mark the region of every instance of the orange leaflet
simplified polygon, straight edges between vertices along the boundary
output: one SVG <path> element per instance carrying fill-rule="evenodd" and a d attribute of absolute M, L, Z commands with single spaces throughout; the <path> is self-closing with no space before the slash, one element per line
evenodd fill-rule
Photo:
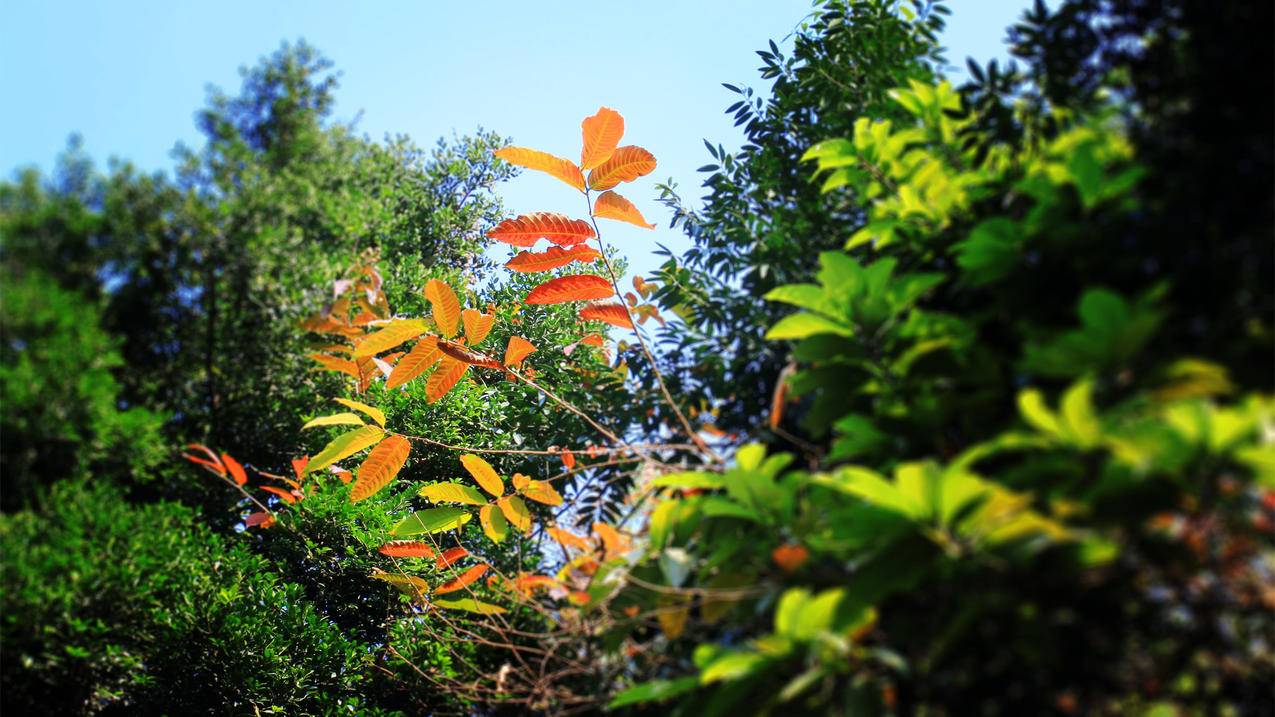
<path fill-rule="evenodd" d="M 459 301 L 456 295 L 449 285 L 442 281 L 436 279 L 432 279 L 425 285 L 424 294 L 431 304 L 433 320 L 443 334 L 449 338 L 456 334 L 461 316 L 461 310 Z"/>
<path fill-rule="evenodd" d="M 461 463 L 479 485 L 484 490 L 498 499 L 504 492 L 504 485 L 498 474 L 490 464 L 480 457 L 472 454 L 465 454 L 460 457 Z"/>
<path fill-rule="evenodd" d="M 416 344 L 413 349 L 396 364 L 386 382 L 386 388 L 391 389 L 396 388 L 412 380 L 421 374 L 436 362 L 440 356 L 437 346 L 437 336 L 429 335 L 421 338 Z"/>
<path fill-rule="evenodd" d="M 500 364 L 482 354 L 472 351 L 460 344 L 444 340 L 439 340 L 437 348 L 443 355 L 467 364 L 496 369 L 502 368 Z"/>
<path fill-rule="evenodd" d="M 357 364 L 350 360 L 324 354 L 312 353 L 307 356 L 320 364 L 323 368 L 347 374 L 356 378 L 360 376 Z"/>
<path fill-rule="evenodd" d="M 221 453 L 221 461 L 233 478 L 235 483 L 241 486 L 246 484 L 248 479 L 242 465 L 227 453 Z"/>
<path fill-rule="evenodd" d="M 466 587 L 478 579 L 488 570 L 489 566 L 485 564 L 481 564 L 470 568 L 455 579 L 441 585 L 434 591 L 434 594 L 443 594 L 460 590 Z"/>
<path fill-rule="evenodd" d="M 615 291 L 609 281 L 601 276 L 586 274 L 560 277 L 546 282 L 533 289 L 525 299 L 525 303 L 534 305 L 555 304 L 576 301 L 585 301 L 610 297 Z"/>
<path fill-rule="evenodd" d="M 585 245 L 580 245 L 565 249 L 555 246 L 550 247 L 543 253 L 527 252 L 521 252 L 506 263 L 506 267 L 513 271 L 525 273 L 541 272 L 561 267 L 576 261 L 583 263 L 590 263 L 602 258 L 599 252 Z"/>
<path fill-rule="evenodd" d="M 205 467 L 221 476 L 225 476 L 225 467 L 222 465 L 221 460 L 211 449 L 201 444 L 189 444 L 186 448 L 201 451 L 207 455 L 209 459 L 205 459 L 189 454 L 183 454 L 183 458 L 187 460 Z"/>
<path fill-rule="evenodd" d="M 261 486 L 262 489 L 275 495 L 288 504 L 293 504 L 297 502 L 297 497 L 290 492 L 273 486 Z"/>
<path fill-rule="evenodd" d="M 438 366 L 430 376 L 426 385 L 426 396 L 428 404 L 436 402 L 448 393 L 461 379 L 469 368 L 469 364 L 449 357 L 444 356 L 440 361 Z"/>
<path fill-rule="evenodd" d="M 546 532 L 555 540 L 565 547 L 569 547 L 579 550 L 588 550 L 590 546 L 584 538 L 556 527 L 546 528 Z"/>
<path fill-rule="evenodd" d="M 296 459 L 292 459 L 291 463 L 295 474 L 298 480 L 304 480 L 305 474 L 305 469 L 309 461 L 309 455 Z"/>
<path fill-rule="evenodd" d="M 502 221 L 488 233 L 488 237 L 498 241 L 520 247 L 529 247 L 535 244 L 538 239 L 544 238 L 554 244 L 562 246 L 571 246 L 585 242 L 594 236 L 593 228 L 585 221 L 572 219 L 564 215 L 550 212 L 535 212 Z"/>
<path fill-rule="evenodd" d="M 568 471 L 573 470 L 576 464 L 576 460 L 572 451 L 568 450 L 564 450 L 561 454 L 562 461 L 565 467 Z"/>
<path fill-rule="evenodd" d="M 503 363 L 507 366 L 514 366 L 519 364 L 530 354 L 536 351 L 536 347 L 524 338 L 517 336 L 512 336 L 509 340 L 506 350 Z"/>
<path fill-rule="evenodd" d="M 591 333 L 580 339 L 579 343 L 585 345 L 601 348 L 604 344 L 604 340 L 602 336 L 596 333 Z"/>
<path fill-rule="evenodd" d="M 610 189 L 622 182 L 632 181 L 653 171 L 656 166 L 656 159 L 651 153 L 640 147 L 630 145 L 618 148 L 608 160 L 591 171 L 589 175 L 589 188 L 598 191 Z"/>
<path fill-rule="evenodd" d="M 461 547 L 457 547 L 446 550 L 436 558 L 437 568 L 442 569 L 449 567 L 457 561 L 469 554 L 465 548 Z"/>
<path fill-rule="evenodd" d="M 579 167 L 570 161 L 545 152 L 527 148 L 510 146 L 494 152 L 495 156 L 513 164 L 535 170 L 545 172 L 582 191 L 585 189 L 584 179 Z"/>
<path fill-rule="evenodd" d="M 612 156 L 624 132 L 624 119 L 619 113 L 609 108 L 601 107 L 596 114 L 584 119 L 582 123 L 582 148 L 580 170 L 589 170 L 603 163 Z"/>
<path fill-rule="evenodd" d="M 350 499 L 352 503 L 361 501 L 374 494 L 395 478 L 405 463 L 410 453 L 410 441 L 402 436 L 392 435 L 373 448 L 359 468 L 356 480 L 350 494 Z"/>
<path fill-rule="evenodd" d="M 581 319 L 601 321 L 622 328 L 633 328 L 633 324 L 624 306 L 613 302 L 591 304 L 580 308 L 579 315 Z"/>
<path fill-rule="evenodd" d="M 656 225 L 652 223 L 648 223 L 637 208 L 627 199 L 612 191 L 605 191 L 597 199 L 594 205 L 593 216 L 600 218 L 606 218 L 629 223 L 643 228 L 652 229 Z"/>
<path fill-rule="evenodd" d="M 256 527 L 267 528 L 274 524 L 275 519 L 271 514 L 264 512 L 255 512 L 245 517 L 244 524 L 246 528 Z"/>
<path fill-rule="evenodd" d="M 436 556 L 436 552 L 432 547 L 421 541 L 403 541 L 391 541 L 381 545 L 378 551 L 384 555 L 391 557 L 418 558 L 432 558 Z"/>
<path fill-rule="evenodd" d="M 495 314 L 485 314 L 473 309 L 465 309 L 461 313 L 465 336 L 470 346 L 475 346 L 483 341 L 491 331 L 495 318 Z"/>
<path fill-rule="evenodd" d="M 772 559 L 785 573 L 792 573 L 805 563 L 809 556 L 809 550 L 800 544 L 784 544 L 772 550 Z"/>

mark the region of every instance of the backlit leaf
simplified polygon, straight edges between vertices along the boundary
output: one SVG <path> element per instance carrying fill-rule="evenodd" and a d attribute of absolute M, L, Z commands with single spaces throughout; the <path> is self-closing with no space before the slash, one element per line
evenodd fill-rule
<path fill-rule="evenodd" d="M 502 221 L 488 233 L 488 237 L 517 247 L 531 247 L 542 237 L 556 245 L 567 247 L 580 244 L 595 236 L 593 229 L 588 222 L 573 219 L 563 214 L 548 212 L 535 212 Z"/>
<path fill-rule="evenodd" d="M 446 357 L 471 365 L 497 369 L 501 367 L 499 363 L 480 353 L 470 350 L 464 345 L 445 340 L 439 340 L 437 348 Z"/>
<path fill-rule="evenodd" d="M 459 528 L 469 521 L 472 516 L 464 509 L 452 507 L 438 507 L 415 512 L 400 520 L 390 531 L 393 536 L 409 536 L 430 533 L 436 533 Z"/>
<path fill-rule="evenodd" d="M 494 323 L 495 315 L 483 313 L 473 309 L 464 309 L 461 314 L 464 327 L 464 334 L 469 346 L 476 346 L 488 336 Z"/>
<path fill-rule="evenodd" d="M 481 564 L 470 568 L 456 578 L 441 585 L 435 590 L 435 594 L 443 594 L 458 591 L 463 589 L 477 580 L 488 570 L 490 566 L 485 564 Z"/>
<path fill-rule="evenodd" d="M 488 500 L 476 489 L 467 485 L 449 482 L 430 485 L 420 489 L 419 496 L 436 503 L 443 502 L 451 502 L 472 505 L 484 505 Z"/>
<path fill-rule="evenodd" d="M 288 504 L 293 504 L 297 502 L 298 498 L 289 491 L 273 486 L 261 486 L 262 489 L 278 497 L 284 502 Z"/>
<path fill-rule="evenodd" d="M 568 248 L 554 246 L 549 247 L 543 252 L 521 252 L 504 265 L 512 271 L 526 273 L 531 273 L 551 270 L 577 261 L 583 263 L 591 263 L 601 258 L 601 254 L 596 250 L 586 245 L 583 244 Z"/>
<path fill-rule="evenodd" d="M 564 546 L 578 550 L 584 551 L 590 548 L 589 542 L 584 538 L 557 527 L 550 527 L 546 532 L 555 540 Z"/>
<path fill-rule="evenodd" d="M 480 510 L 480 522 L 487 537 L 497 544 L 501 542 L 508 536 L 508 524 L 502 512 L 493 504 L 486 504 Z"/>
<path fill-rule="evenodd" d="M 544 504 L 552 506 L 557 506 L 563 504 L 563 498 L 547 481 L 531 480 L 519 489 L 522 495 L 531 500 Z"/>
<path fill-rule="evenodd" d="M 582 150 L 579 168 L 583 170 L 590 170 L 600 165 L 612 156 L 624 132 L 624 119 L 617 111 L 602 106 L 597 113 L 584 119 L 582 123 Z"/>
<path fill-rule="evenodd" d="M 357 359 L 369 358 L 377 354 L 390 349 L 425 332 L 428 328 L 424 321 L 417 319 L 395 319 L 384 327 L 366 337 L 356 345 L 353 356 Z"/>
<path fill-rule="evenodd" d="M 200 451 L 207 455 L 207 459 L 188 454 L 183 454 L 183 458 L 194 463 L 204 466 L 219 475 L 224 476 L 226 472 L 225 468 L 217 454 L 207 447 L 201 444 L 190 444 L 186 447 L 189 449 Z"/>
<path fill-rule="evenodd" d="M 403 540 L 399 541 L 390 541 L 383 544 L 378 548 L 378 552 L 389 557 L 416 558 L 433 558 L 438 554 L 431 546 L 422 541 L 414 541 Z"/>
<path fill-rule="evenodd" d="M 306 469 L 309 474 L 327 467 L 364 449 L 376 444 L 385 436 L 384 432 L 380 427 L 368 425 L 354 430 L 341 435 L 329 442 L 322 451 L 312 457 Z"/>
<path fill-rule="evenodd" d="M 386 383 L 386 388 L 393 389 L 405 384 L 417 377 L 435 363 L 440 358 L 440 353 L 437 349 L 437 336 L 427 335 L 418 340 L 411 352 L 398 361 Z"/>
<path fill-rule="evenodd" d="M 506 496 L 498 500 L 497 504 L 506 519 L 515 527 L 524 533 L 529 530 L 531 522 L 530 513 L 525 503 L 517 496 Z"/>
<path fill-rule="evenodd" d="M 626 308 L 621 304 L 613 302 L 599 302 L 582 307 L 579 312 L 580 319 L 601 321 L 622 328 L 633 328 L 633 324 Z"/>
<path fill-rule="evenodd" d="M 483 490 L 498 498 L 505 492 L 503 482 L 492 466 L 479 456 L 467 454 L 460 457 L 462 464 Z"/>
<path fill-rule="evenodd" d="M 436 558 L 436 565 L 440 570 L 449 567 L 456 562 L 469 554 L 465 548 L 461 547 L 455 547 L 446 550 Z"/>
<path fill-rule="evenodd" d="M 583 176 L 579 167 L 568 160 L 543 152 L 527 148 L 510 146 L 494 152 L 495 156 L 513 164 L 535 170 L 545 172 L 582 191 L 585 187 Z"/>
<path fill-rule="evenodd" d="M 350 494 L 350 502 L 359 502 L 376 493 L 396 477 L 408 458 L 411 447 L 409 439 L 396 435 L 385 439 L 371 451 L 359 468 L 355 482 Z"/>
<path fill-rule="evenodd" d="M 416 597 L 429 591 L 428 583 L 419 577 L 407 576 L 379 571 L 374 573 L 370 576 L 375 579 L 381 580 L 397 587 L 401 591 L 410 596 Z"/>
<path fill-rule="evenodd" d="M 363 403 L 343 398 L 335 398 L 333 400 L 353 410 L 361 412 L 373 419 L 381 427 L 385 426 L 386 419 L 385 415 L 381 410 Z"/>
<path fill-rule="evenodd" d="M 443 335 L 449 338 L 455 336 L 458 330 L 461 316 L 461 310 L 459 300 L 450 286 L 446 283 L 437 279 L 432 279 L 427 282 L 424 290 L 424 294 L 431 304 L 433 320 Z"/>
<path fill-rule="evenodd" d="M 610 558 L 628 551 L 630 546 L 630 540 L 613 527 L 605 523 L 595 522 L 592 527 L 594 532 L 602 542 L 606 558 Z"/>
<path fill-rule="evenodd" d="M 630 145 L 617 148 L 607 161 L 592 170 L 589 174 L 589 188 L 598 191 L 610 189 L 622 182 L 632 181 L 653 171 L 656 166 L 656 159 L 651 153 L 640 147 Z"/>
<path fill-rule="evenodd" d="M 507 366 L 515 366 L 519 364 L 530 354 L 536 351 L 535 346 L 525 339 L 518 336 L 512 336 L 509 340 L 506 350 L 503 363 Z"/>
<path fill-rule="evenodd" d="M 309 460 L 309 456 L 305 456 L 296 459 L 292 459 L 291 463 L 294 470 L 295 477 L 299 480 L 303 480 L 305 476 L 305 470 Z"/>
<path fill-rule="evenodd" d="M 338 425 L 351 425 L 360 426 L 364 425 L 364 421 L 356 414 L 348 412 L 319 417 L 313 419 L 302 426 L 302 430 L 318 427 Z"/>
<path fill-rule="evenodd" d="M 568 471 L 573 470 L 576 464 L 576 459 L 573 452 L 569 450 L 564 450 L 561 454 L 561 459 L 565 467 Z"/>
<path fill-rule="evenodd" d="M 629 223 L 640 227 L 649 229 L 654 228 L 655 224 L 647 222 L 635 205 L 624 197 L 612 191 L 605 191 L 596 199 L 594 206 L 594 217 L 605 218 Z"/>
<path fill-rule="evenodd" d="M 342 373 L 358 378 L 360 375 L 357 364 L 351 360 L 319 353 L 312 353 L 307 356 L 320 364 L 323 368 Z"/>
<path fill-rule="evenodd" d="M 450 357 L 443 356 L 437 367 L 427 380 L 426 389 L 427 403 L 435 403 L 449 392 L 461 379 L 469 367 L 468 363 L 458 361 Z"/>
<path fill-rule="evenodd" d="M 462 598 L 460 599 L 436 599 L 432 601 L 433 605 L 447 609 L 461 610 L 482 615 L 488 615 L 505 613 L 506 609 L 500 606 L 475 600 L 470 598 Z"/>
<path fill-rule="evenodd" d="M 221 461 L 233 479 L 236 484 L 241 486 L 247 484 L 247 476 L 242 465 L 228 454 L 223 452 L 221 455 Z"/>
<path fill-rule="evenodd" d="M 526 297 L 525 303 L 532 305 L 556 304 L 574 301 L 587 301 L 609 297 L 614 294 L 614 289 L 610 281 L 603 277 L 589 274 L 559 277 L 546 282 L 533 289 Z"/>

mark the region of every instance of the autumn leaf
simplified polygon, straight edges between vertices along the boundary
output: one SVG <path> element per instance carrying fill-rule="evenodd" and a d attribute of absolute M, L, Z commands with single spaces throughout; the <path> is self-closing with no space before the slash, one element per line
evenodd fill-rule
<path fill-rule="evenodd" d="M 460 610 L 481 615 L 486 615 L 499 614 L 507 612 L 506 608 L 488 603 L 479 601 L 469 598 L 461 599 L 438 599 L 431 601 L 434 606 L 447 609 Z"/>
<path fill-rule="evenodd" d="M 305 470 L 309 460 L 309 456 L 305 456 L 296 459 L 292 459 L 291 463 L 295 475 L 298 480 L 303 480 L 305 476 Z"/>
<path fill-rule="evenodd" d="M 432 502 L 451 502 L 472 505 L 484 505 L 487 501 L 477 489 L 467 485 L 448 482 L 450 483 L 439 483 L 423 487 L 419 492 L 420 496 Z"/>
<path fill-rule="evenodd" d="M 438 507 L 415 512 L 407 516 L 392 527 L 390 533 L 394 536 L 409 536 L 430 533 L 436 533 L 459 528 L 471 520 L 472 516 L 464 509 L 452 507 Z"/>
<path fill-rule="evenodd" d="M 439 569 L 445 569 L 470 553 L 464 547 L 456 547 L 446 550 L 436 558 L 436 564 Z"/>
<path fill-rule="evenodd" d="M 407 595 L 415 597 L 420 595 L 429 591 L 428 583 L 419 577 L 407 576 L 379 571 L 372 573 L 371 577 L 388 583 L 394 586 Z"/>
<path fill-rule="evenodd" d="M 376 493 L 396 477 L 408 458 L 411 448 L 410 441 L 402 436 L 395 435 L 387 438 L 374 448 L 359 467 L 355 482 L 350 494 L 350 502 L 355 503 L 363 500 Z"/>
<path fill-rule="evenodd" d="M 581 344 L 600 348 L 604 346 L 604 339 L 600 334 L 592 333 L 585 336 L 578 341 Z"/>
<path fill-rule="evenodd" d="M 496 543 L 502 542 L 508 534 L 508 524 L 502 512 L 493 504 L 485 504 L 480 510 L 480 523 L 487 537 Z"/>
<path fill-rule="evenodd" d="M 584 242 L 595 236 L 594 231 L 587 221 L 572 219 L 563 214 L 548 212 L 535 212 L 502 221 L 487 234 L 489 238 L 518 247 L 529 247 L 534 245 L 538 239 L 544 238 L 554 244 L 565 247 L 573 246 Z"/>
<path fill-rule="evenodd" d="M 428 403 L 435 403 L 449 392 L 460 380 L 469 368 L 469 364 L 444 356 L 439 362 L 438 366 L 430 376 L 426 385 L 426 397 Z"/>
<path fill-rule="evenodd" d="M 545 152 L 527 148 L 511 146 L 494 152 L 495 156 L 515 165 L 547 173 L 582 191 L 585 189 L 584 179 L 579 167 L 570 161 Z"/>
<path fill-rule="evenodd" d="M 403 540 L 401 541 L 390 541 L 385 543 L 378 548 L 378 552 L 389 557 L 416 558 L 434 558 L 437 554 L 435 550 L 424 542 Z"/>
<path fill-rule="evenodd" d="M 582 150 L 579 168 L 583 170 L 589 170 L 603 163 L 612 156 L 624 132 L 624 119 L 619 113 L 609 108 L 601 107 L 597 113 L 584 119 L 582 123 Z"/>
<path fill-rule="evenodd" d="M 221 461 L 233 479 L 236 484 L 241 486 L 247 483 L 247 476 L 242 465 L 228 454 L 223 452 L 221 455 Z"/>
<path fill-rule="evenodd" d="M 799 544 L 785 544 L 779 546 L 772 551 L 772 559 L 784 572 L 789 573 L 795 572 L 809 557 L 809 552 L 807 548 Z"/>
<path fill-rule="evenodd" d="M 500 369 L 501 365 L 497 362 L 480 353 L 472 351 L 460 344 L 440 339 L 437 346 L 438 350 L 446 357 L 472 365 L 488 368 Z"/>
<path fill-rule="evenodd" d="M 583 306 L 579 312 L 580 318 L 586 320 L 598 320 L 622 328 L 633 328 L 633 324 L 625 307 L 621 304 L 614 302 L 599 302 Z"/>
<path fill-rule="evenodd" d="M 490 566 L 485 564 L 481 564 L 470 568 L 456 578 L 441 585 L 433 591 L 436 594 L 443 594 L 458 591 L 463 589 L 478 579 L 488 570 Z"/>
<path fill-rule="evenodd" d="M 561 545 L 579 550 L 588 550 L 590 545 L 584 538 L 557 527 L 552 527 L 545 530 L 549 535 Z"/>
<path fill-rule="evenodd" d="M 259 511 L 249 514 L 244 520 L 244 524 L 246 528 L 259 527 L 264 529 L 269 527 L 275 523 L 274 516 L 266 512 Z"/>
<path fill-rule="evenodd" d="M 439 360 L 440 353 L 437 349 L 437 336 L 428 335 L 421 338 L 407 355 L 398 361 L 387 380 L 386 389 L 393 389 L 412 381 Z"/>
<path fill-rule="evenodd" d="M 360 376 L 357 364 L 351 360 L 319 353 L 311 353 L 308 357 L 320 364 L 324 369 L 340 372 L 358 378 Z"/>
<path fill-rule="evenodd" d="M 509 523 L 524 533 L 528 531 L 531 523 L 529 510 L 524 502 L 517 496 L 507 496 L 497 500 L 497 505 Z"/>
<path fill-rule="evenodd" d="M 504 265 L 512 271 L 524 273 L 533 273 L 551 270 L 574 262 L 591 263 L 603 257 L 597 250 L 582 244 L 569 248 L 550 246 L 542 253 L 528 252 L 521 252 Z"/>
<path fill-rule="evenodd" d="M 507 366 L 515 366 L 519 364 L 530 354 L 536 351 L 535 346 L 525 339 L 518 336 L 511 336 L 506 349 L 503 363 Z"/>
<path fill-rule="evenodd" d="M 611 283 L 604 277 L 588 274 L 559 277 L 548 281 L 534 288 L 526 297 L 525 303 L 532 305 L 540 305 L 564 303 L 574 301 L 586 301 L 605 298 L 613 295 L 614 289 Z"/>
<path fill-rule="evenodd" d="M 618 148 L 608 160 L 592 170 L 589 174 L 589 188 L 596 191 L 611 189 L 620 183 L 632 181 L 653 171 L 656 166 L 656 159 L 651 153 L 640 147 L 630 145 Z"/>
<path fill-rule="evenodd" d="M 522 495 L 531 500 L 544 504 L 552 506 L 557 506 L 563 504 L 563 498 L 548 482 L 537 480 L 530 480 L 523 486 L 519 488 Z"/>
<path fill-rule="evenodd" d="M 495 315 L 483 313 L 473 309 L 464 309 L 461 314 L 464 327 L 464 334 L 469 346 L 476 346 L 488 336 L 494 324 Z"/>
<path fill-rule="evenodd" d="M 576 460 L 573 452 L 569 450 L 564 450 L 561 454 L 561 459 L 565 468 L 569 471 L 573 470 L 576 464 Z"/>
<path fill-rule="evenodd" d="M 594 205 L 593 216 L 600 218 L 606 218 L 629 223 L 643 228 L 652 229 L 656 225 L 652 223 L 648 223 L 637 208 L 627 199 L 612 191 L 605 191 L 597 198 Z"/>
<path fill-rule="evenodd" d="M 494 497 L 498 498 L 504 493 L 504 484 L 492 466 L 479 456 L 467 454 L 460 457 L 463 466 L 483 489 Z"/>
<path fill-rule="evenodd" d="M 381 329 L 368 335 L 356 345 L 353 355 L 355 359 L 363 359 L 372 357 L 376 354 L 390 349 L 425 332 L 428 328 L 424 321 L 417 319 L 396 319 Z"/>
<path fill-rule="evenodd" d="M 450 286 L 446 283 L 437 279 L 432 279 L 427 282 L 424 290 L 424 294 L 431 304 L 433 320 L 443 335 L 449 338 L 456 335 L 459 325 L 461 310 L 459 300 Z"/>
<path fill-rule="evenodd" d="M 363 403 L 343 398 L 333 398 L 334 401 L 350 409 L 363 413 L 373 419 L 381 427 L 385 426 L 386 419 L 385 415 L 381 410 Z"/>
<path fill-rule="evenodd" d="M 376 444 L 384 438 L 385 434 L 381 427 L 368 425 L 354 430 L 341 435 L 329 442 L 322 451 L 312 457 L 306 468 L 307 473 L 312 473 L 327 467 L 364 449 Z"/>
<path fill-rule="evenodd" d="M 629 540 L 613 527 L 605 523 L 595 522 L 592 527 L 594 532 L 602 542 L 604 549 L 604 554 L 607 559 L 628 551 L 630 545 Z"/>
<path fill-rule="evenodd" d="M 217 454 L 207 447 L 201 444 L 189 444 L 186 448 L 200 451 L 207 455 L 207 459 L 184 453 L 182 457 L 189 461 L 203 466 L 221 476 L 226 474 L 225 468 Z"/>
<path fill-rule="evenodd" d="M 262 489 L 278 497 L 287 504 L 294 504 L 297 502 L 298 498 L 289 491 L 273 486 L 261 486 Z"/>

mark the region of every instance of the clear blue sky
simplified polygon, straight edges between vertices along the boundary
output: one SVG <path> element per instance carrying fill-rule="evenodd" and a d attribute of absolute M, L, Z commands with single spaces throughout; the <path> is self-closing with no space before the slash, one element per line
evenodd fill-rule
<path fill-rule="evenodd" d="M 680 244 L 653 199 L 655 179 L 676 178 L 687 198 L 699 197 L 696 167 L 708 162 L 701 138 L 734 148 L 741 137 L 722 110 L 735 99 L 719 83 L 760 85 L 755 51 L 772 38 L 781 45 L 811 8 L 807 0 L 685 0 L 642 3 L 384 0 L 357 3 L 328 0 L 222 0 L 217 2 L 6 0 L 0 3 L 0 94 L 9 104 L 0 114 L 0 175 L 32 163 L 48 169 L 72 132 L 82 133 L 88 153 L 100 161 L 116 155 L 147 169 L 170 169 L 169 153 L 176 142 L 201 143 L 192 121 L 210 83 L 237 92 L 238 68 L 274 51 L 282 41 L 304 38 L 331 58 L 342 73 L 335 116 L 347 120 L 359 116 L 358 127 L 373 139 L 404 132 L 424 146 L 441 136 L 482 126 L 513 138 L 517 143 L 573 158 L 578 152 L 580 119 L 606 104 L 626 115 L 626 143 L 641 144 L 660 158 L 656 173 L 626 193 L 660 227 L 653 234 L 623 226 L 612 235 L 618 243 L 662 241 Z M 1028 0 L 966 0 L 956 3 L 944 41 L 955 66 L 971 55 L 984 60 L 1004 56 L 1004 30 L 1021 12 Z M 554 180 L 525 176 L 500 190 L 510 211 L 552 210 L 578 213 L 579 198 Z M 652 265 L 646 256 L 634 256 L 639 271 Z"/>

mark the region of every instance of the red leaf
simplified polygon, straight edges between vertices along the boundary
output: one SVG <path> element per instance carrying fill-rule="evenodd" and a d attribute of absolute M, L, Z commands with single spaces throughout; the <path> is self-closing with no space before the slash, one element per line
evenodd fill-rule
<path fill-rule="evenodd" d="M 784 572 L 789 573 L 795 572 L 809 557 L 809 550 L 800 544 L 786 544 L 775 548 L 772 554 L 772 559 Z"/>
<path fill-rule="evenodd" d="M 279 497 L 283 501 L 288 504 L 295 504 L 299 499 L 289 491 L 272 486 L 261 486 L 262 490 L 267 491 Z"/>
<path fill-rule="evenodd" d="M 226 472 L 217 454 L 207 447 L 201 444 L 189 444 L 186 448 L 201 451 L 207 455 L 208 459 L 201 458 L 188 454 L 183 454 L 182 457 L 191 462 L 204 466 L 219 475 L 224 476 Z"/>
<path fill-rule="evenodd" d="M 614 288 L 608 280 L 601 276 L 586 274 L 560 277 L 546 282 L 533 289 L 525 299 L 525 303 L 532 305 L 555 304 L 573 301 L 585 301 L 609 297 L 614 294 Z"/>
<path fill-rule="evenodd" d="M 434 594 L 443 594 L 460 590 L 471 584 L 482 576 L 490 567 L 485 564 L 481 564 L 470 568 L 455 579 L 441 585 L 434 591 Z"/>
<path fill-rule="evenodd" d="M 267 528 L 274 524 L 275 520 L 271 514 L 259 511 L 250 514 L 243 520 L 246 528 L 256 527 Z"/>
<path fill-rule="evenodd" d="M 573 246 L 584 242 L 596 235 L 591 226 L 583 220 L 575 220 L 561 214 L 548 212 L 536 212 L 503 221 L 488 233 L 489 237 L 498 241 L 521 247 L 531 247 L 542 237 L 559 246 Z"/>
<path fill-rule="evenodd" d="M 512 336 L 509 340 L 506 350 L 503 363 L 507 366 L 514 366 L 519 364 L 530 354 L 536 351 L 536 347 L 525 339 L 519 336 Z"/>
<path fill-rule="evenodd" d="M 298 480 L 304 480 L 305 473 L 305 469 L 309 461 L 309 455 L 291 461 L 294 472 Z"/>
<path fill-rule="evenodd" d="M 601 321 L 622 328 L 633 328 L 633 324 L 625 307 L 620 304 L 612 302 L 594 303 L 581 308 L 579 312 L 580 319 Z"/>
<path fill-rule="evenodd" d="M 437 557 L 436 562 L 438 569 L 444 569 L 449 567 L 457 561 L 469 554 L 465 548 L 461 547 L 455 547 L 447 550 Z"/>
<path fill-rule="evenodd" d="M 236 484 L 241 486 L 247 483 L 247 476 L 241 464 L 226 453 L 222 453 L 221 460 L 233 478 Z"/>
<path fill-rule="evenodd" d="M 429 545 L 421 541 L 413 541 L 403 540 L 401 541 L 391 541 L 381 545 L 378 550 L 381 554 L 391 557 L 418 558 L 432 558 L 437 555 L 436 551 Z"/>
<path fill-rule="evenodd" d="M 500 363 L 482 354 L 472 351 L 460 344 L 444 340 L 439 340 L 436 347 L 443 355 L 464 363 L 481 367 L 498 369 L 502 367 Z"/>
<path fill-rule="evenodd" d="M 514 272 L 530 273 L 546 271 L 561 267 L 576 261 L 583 263 L 590 263 L 602 258 L 599 252 L 585 245 L 580 245 L 566 249 L 555 246 L 550 247 L 543 253 L 521 252 L 504 265 Z"/>
<path fill-rule="evenodd" d="M 576 464 L 576 460 L 573 452 L 569 450 L 565 450 L 561 454 L 562 461 L 567 470 L 573 470 Z"/>

